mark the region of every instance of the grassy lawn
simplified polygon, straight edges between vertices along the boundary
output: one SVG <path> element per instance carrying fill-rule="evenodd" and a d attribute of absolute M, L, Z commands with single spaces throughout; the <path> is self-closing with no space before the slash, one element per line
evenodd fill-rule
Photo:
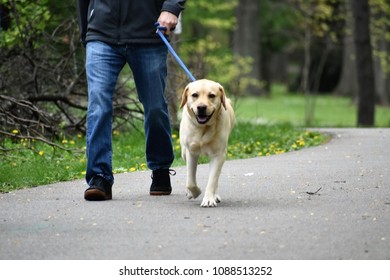
<path fill-rule="evenodd" d="M 6 139 L 4 147 L 15 150 L 7 153 L 7 157 L 3 155 L 0 164 L 0 192 L 6 192 L 25 187 L 30 187 L 64 181 L 83 178 L 85 174 L 86 159 L 85 154 L 85 139 L 82 135 L 61 140 L 60 144 L 72 151 L 64 151 L 41 143 L 27 140 L 16 142 L 11 139 Z M 288 124 L 266 125 L 261 125 L 250 123 L 241 122 L 236 125 L 231 136 L 228 152 L 228 159 L 246 158 L 278 154 L 319 144 L 327 140 L 327 136 L 314 132 L 298 129 Z M 114 173 L 132 172 L 142 170 L 147 170 L 146 161 L 144 153 L 144 133 L 135 130 L 131 133 L 122 133 L 114 130 L 113 137 L 113 165 Z M 174 131 L 173 136 L 174 149 L 176 157 L 173 166 L 185 165 L 180 154 L 179 134 Z M 200 158 L 201 163 L 207 162 L 207 158 Z"/>
<path fill-rule="evenodd" d="M 235 103 L 235 109 L 237 118 L 244 120 L 256 120 L 261 123 L 274 123 L 287 122 L 297 126 L 305 126 L 305 109 L 306 103 L 302 95 L 297 95 L 288 94 L 284 86 L 273 86 L 271 98 L 265 98 L 247 97 L 238 99 Z M 311 127 L 356 127 L 357 119 L 357 108 L 352 102 L 350 98 L 342 97 L 337 97 L 329 95 L 318 95 L 315 99 L 315 108 L 314 119 Z M 390 108 L 377 106 L 375 117 L 375 127 L 390 127 Z"/>
<path fill-rule="evenodd" d="M 246 158 L 284 153 L 320 144 L 328 140 L 328 136 L 304 128 L 304 115 L 305 101 L 303 97 L 298 95 L 288 95 L 282 87 L 275 87 L 271 98 L 257 98 L 251 97 L 241 98 L 235 102 L 236 117 L 238 121 L 229 140 L 228 159 Z M 57 143 L 70 151 L 61 150 L 32 140 L 18 140 L 7 138 L 0 145 L 12 151 L 0 152 L 0 192 L 6 192 L 25 187 L 29 187 L 82 178 L 85 176 L 85 138 L 82 134 L 62 139 Z M 130 132 L 113 131 L 113 163 L 114 173 L 131 172 L 141 170 L 147 170 L 144 152 L 144 132 L 134 130 Z M 356 109 L 347 98 L 339 98 L 328 96 L 319 96 L 316 101 L 316 108 L 313 127 L 355 127 L 356 119 Z M 383 127 L 390 127 L 390 108 L 377 108 L 376 119 L 376 126 Z M 173 165 L 178 166 L 185 165 L 180 156 L 179 134 L 174 131 L 173 139 L 176 158 Z M 201 162 L 207 162 L 206 158 L 201 158 Z"/>

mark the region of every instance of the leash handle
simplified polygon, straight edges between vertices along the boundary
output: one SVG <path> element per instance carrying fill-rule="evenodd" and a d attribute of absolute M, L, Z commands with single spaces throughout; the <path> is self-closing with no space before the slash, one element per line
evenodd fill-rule
<path fill-rule="evenodd" d="M 157 28 L 157 33 L 161 38 L 167 47 L 168 49 L 176 60 L 186 73 L 192 82 L 195 81 L 196 81 L 196 79 L 188 69 L 180 58 L 175 51 L 168 41 L 165 36 L 165 35 L 160 31 L 168 29 L 166 27 L 160 26 L 158 22 L 156 22 L 155 25 Z"/>

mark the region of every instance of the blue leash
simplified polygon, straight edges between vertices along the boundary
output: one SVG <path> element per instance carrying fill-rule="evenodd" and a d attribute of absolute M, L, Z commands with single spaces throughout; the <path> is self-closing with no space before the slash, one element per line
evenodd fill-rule
<path fill-rule="evenodd" d="M 196 79 L 188 69 L 180 58 L 170 44 L 163 33 L 162 34 L 161 30 L 166 30 L 166 27 L 161 27 L 157 21 L 155 24 L 157 27 L 157 32 L 167 47 L 168 49 L 176 60 L 186 73 L 193 83 L 193 81 L 196 81 Z"/>

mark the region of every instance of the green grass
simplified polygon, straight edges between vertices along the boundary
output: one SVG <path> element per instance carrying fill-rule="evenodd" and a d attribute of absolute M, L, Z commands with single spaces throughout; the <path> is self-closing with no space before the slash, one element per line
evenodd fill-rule
<path fill-rule="evenodd" d="M 60 144 L 74 152 L 60 150 L 39 142 L 28 140 L 16 141 L 12 139 L 6 139 L 3 144 L 5 148 L 14 150 L 11 152 L 7 152 L 7 156 L 2 155 L 3 159 L 0 164 L 0 192 L 7 192 L 21 188 L 48 184 L 56 182 L 83 178 L 85 174 L 85 167 L 86 163 L 84 137 L 78 136 L 72 138 L 60 140 Z M 228 159 L 247 158 L 259 156 L 265 156 L 283 153 L 322 143 L 327 140 L 327 136 L 314 132 L 298 129 L 288 124 L 268 125 L 260 125 L 251 123 L 239 122 L 233 131 L 229 141 Z M 142 170 L 147 170 L 144 148 L 144 133 L 135 130 L 130 133 L 113 132 L 113 165 L 114 173 L 132 172 Z M 173 132 L 173 138 L 175 157 L 174 166 L 181 166 L 185 164 L 181 158 L 178 132 Z M 200 158 L 201 163 L 207 162 L 207 158 Z"/>
<path fill-rule="evenodd" d="M 289 122 L 296 126 L 305 126 L 305 112 L 306 102 L 302 95 L 294 94 L 288 94 L 285 87 L 277 85 L 272 88 L 272 94 L 270 98 L 265 98 L 247 97 L 241 98 L 234 102 L 235 106 L 236 116 L 242 120 L 256 120 L 261 123 L 272 123 Z M 318 95 L 315 99 L 315 104 L 314 119 L 310 127 L 356 127 L 357 121 L 357 111 L 356 106 L 351 100 L 351 98 L 326 95 Z M 386 107 L 376 106 L 375 127 L 390 127 L 390 108 Z"/>

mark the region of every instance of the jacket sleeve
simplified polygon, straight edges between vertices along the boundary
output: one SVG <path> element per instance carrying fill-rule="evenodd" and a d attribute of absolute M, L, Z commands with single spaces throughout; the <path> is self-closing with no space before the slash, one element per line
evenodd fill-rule
<path fill-rule="evenodd" d="M 87 30 L 88 22 L 88 14 L 89 0 L 77 0 L 77 6 L 78 20 L 80 36 L 80 41 L 85 45 L 86 42 L 85 42 Z"/>
<path fill-rule="evenodd" d="M 176 15 L 178 17 L 182 10 L 184 10 L 185 0 L 165 0 L 162 7 L 162 11 L 167 11 Z"/>

